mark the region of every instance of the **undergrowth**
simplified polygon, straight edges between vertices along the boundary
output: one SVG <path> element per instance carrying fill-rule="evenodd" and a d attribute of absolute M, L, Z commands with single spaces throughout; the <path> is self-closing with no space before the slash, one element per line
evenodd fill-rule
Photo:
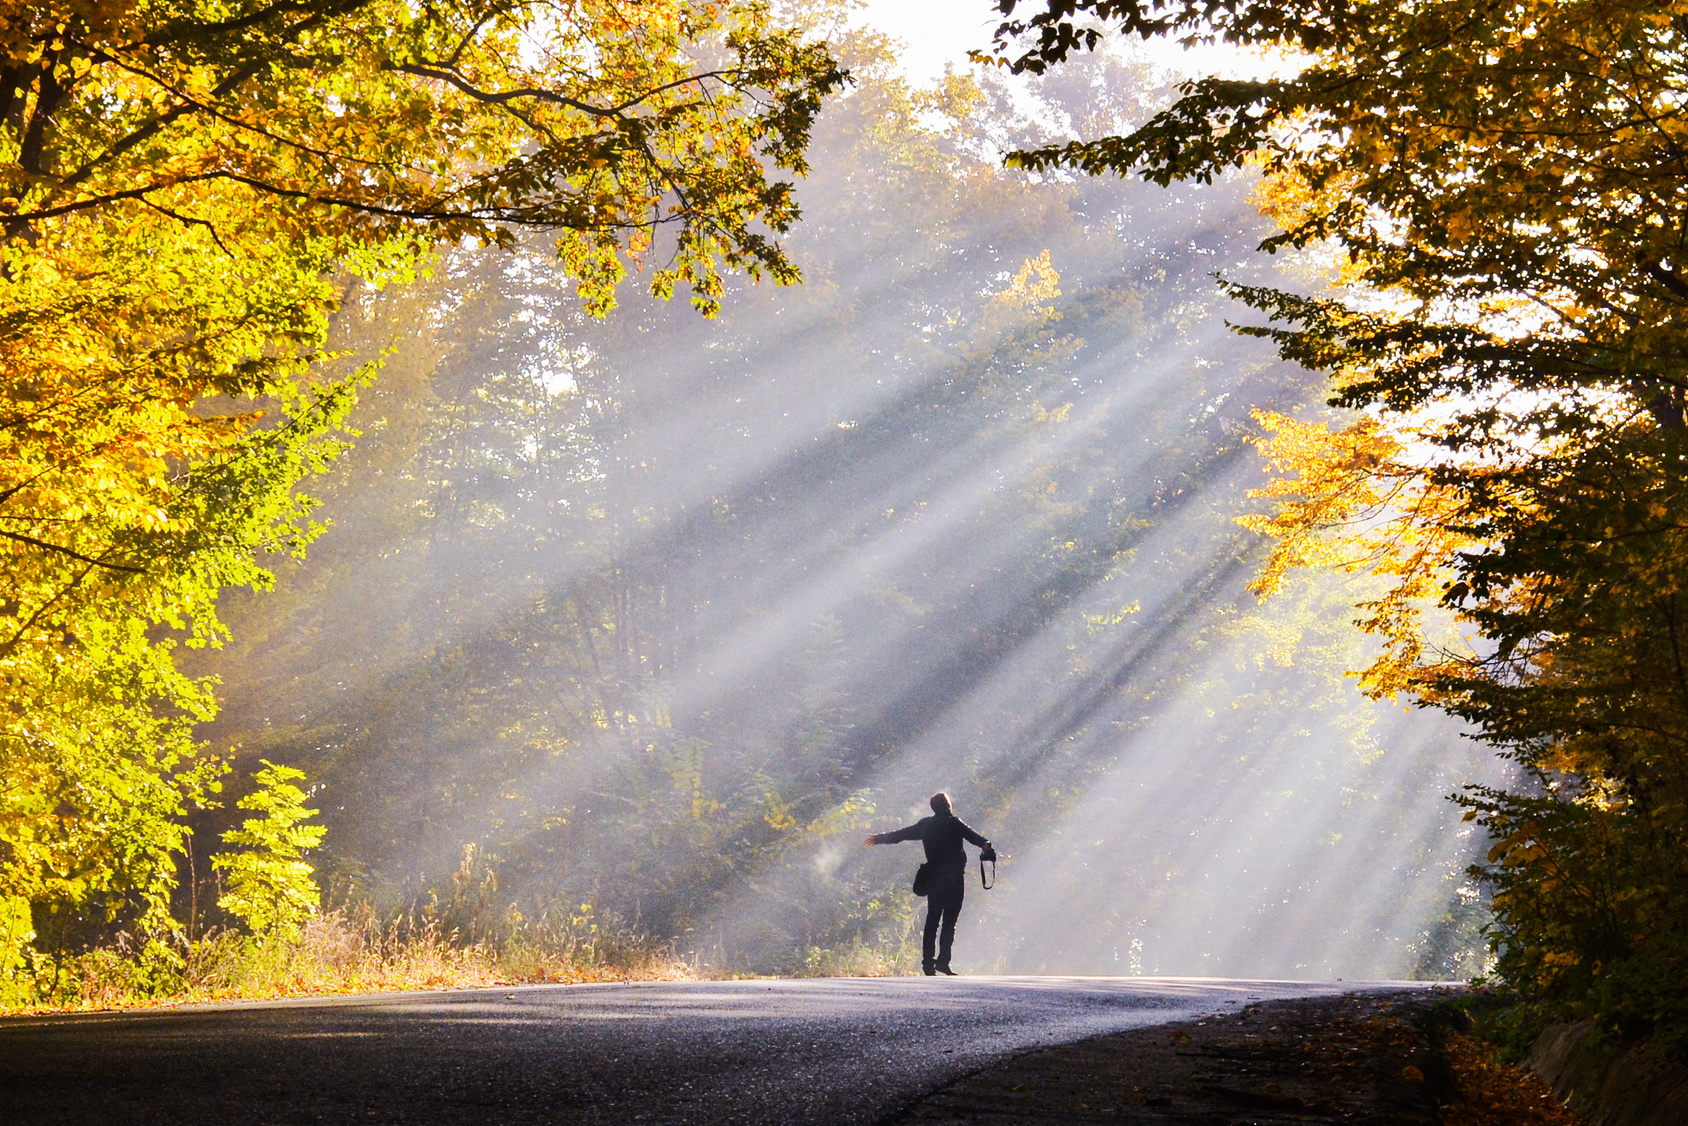
<path fill-rule="evenodd" d="M 805 947 L 795 977 L 887 977 L 913 974 L 919 966 L 919 948 L 908 942 L 881 941 L 877 942 L 857 937 L 835 948 L 813 946 Z"/>

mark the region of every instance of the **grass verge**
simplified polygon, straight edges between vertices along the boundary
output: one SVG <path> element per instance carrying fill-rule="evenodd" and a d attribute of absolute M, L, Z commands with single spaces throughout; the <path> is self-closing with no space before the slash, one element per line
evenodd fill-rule
<path fill-rule="evenodd" d="M 631 929 L 602 925 L 583 915 L 525 923 L 497 937 L 466 942 L 431 918 L 402 918 L 383 924 L 367 907 L 332 911 L 310 920 L 295 934 L 260 936 L 221 931 L 190 942 L 133 944 L 125 935 L 112 945 L 33 959 L 30 967 L 12 974 L 10 1003 L 0 1007 L 7 1014 L 103 1010 L 177 1004 L 426 989 L 465 989 L 519 984 L 694 979 L 700 974 L 669 946 Z"/>

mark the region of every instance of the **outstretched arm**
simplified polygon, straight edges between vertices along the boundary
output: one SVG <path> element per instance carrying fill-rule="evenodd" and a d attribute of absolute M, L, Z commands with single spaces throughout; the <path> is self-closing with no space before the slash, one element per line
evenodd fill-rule
<path fill-rule="evenodd" d="M 922 821 L 895 831 L 871 835 L 863 842 L 867 846 L 898 843 L 910 840 L 922 839 L 925 822 Z"/>
<path fill-rule="evenodd" d="M 991 842 L 964 822 L 960 822 L 960 827 L 963 837 L 969 842 L 982 849 L 989 850 L 991 846 Z"/>

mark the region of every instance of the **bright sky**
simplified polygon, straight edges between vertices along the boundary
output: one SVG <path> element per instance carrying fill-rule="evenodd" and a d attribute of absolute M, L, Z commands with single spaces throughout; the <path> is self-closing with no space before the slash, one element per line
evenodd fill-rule
<path fill-rule="evenodd" d="M 988 46 L 991 33 L 1002 18 L 991 0 L 865 0 L 856 21 L 879 28 L 904 42 L 903 71 L 910 80 L 921 85 L 941 75 L 947 62 L 959 70 L 964 69 L 967 50 Z M 1187 52 L 1175 44 L 1153 42 L 1142 45 L 1159 63 L 1176 70 L 1229 73 L 1239 77 L 1282 70 L 1284 63 L 1262 63 L 1229 47 L 1209 47 Z M 1035 2 L 1021 8 L 1026 15 L 1042 8 Z"/>
<path fill-rule="evenodd" d="M 989 43 L 990 33 L 1001 19 L 990 0 L 867 0 L 858 22 L 874 26 L 904 41 L 903 69 L 908 78 L 918 83 L 924 83 L 942 74 L 947 61 L 959 70 L 965 68 L 966 52 L 971 48 L 982 48 Z"/>

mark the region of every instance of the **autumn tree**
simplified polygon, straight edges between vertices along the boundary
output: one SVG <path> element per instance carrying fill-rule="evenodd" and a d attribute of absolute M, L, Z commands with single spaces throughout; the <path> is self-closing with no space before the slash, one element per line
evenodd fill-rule
<path fill-rule="evenodd" d="M 192 2 L 0 3 L 0 654 L 6 706 L 0 728 L 0 916 L 16 919 L 26 903 L 76 914 L 103 896 L 106 914 L 162 926 L 183 808 L 208 798 L 215 774 L 190 735 L 215 706 L 209 686 L 175 672 L 173 645 L 217 643 L 216 592 L 269 581 L 255 554 L 298 551 L 314 532 L 293 484 L 335 452 L 337 426 L 368 371 L 331 384 L 313 374 L 342 277 L 404 281 L 436 243 L 510 245 L 519 230 L 553 231 L 559 261 L 592 311 L 606 312 L 629 263 L 639 263 L 661 297 L 683 285 L 704 314 L 716 310 L 725 271 L 791 282 L 798 272 L 777 241 L 798 215 L 785 174 L 802 174 L 809 129 L 824 96 L 844 80 L 828 54 L 753 3 L 475 3 L 420 6 L 374 0 Z"/>
<path fill-rule="evenodd" d="M 1501 5 L 1445 0 L 1403 4 L 1317 0 L 1054 0 L 1043 6 L 1006 0 L 991 59 L 1018 72 L 1040 73 L 1113 33 L 1274 49 L 1299 62 L 1275 78 L 1202 77 L 1185 85 L 1175 103 L 1128 133 L 1017 152 L 1009 161 L 1025 169 L 1206 180 L 1248 165 L 1265 175 L 1264 203 L 1283 228 L 1265 247 L 1332 249 L 1336 289 L 1319 297 L 1234 286 L 1271 323 L 1247 330 L 1274 339 L 1285 356 L 1331 376 L 1331 404 L 1348 412 L 1335 431 L 1265 415 L 1280 507 L 1253 522 L 1279 543 L 1263 591 L 1291 564 L 1333 563 L 1386 576 L 1390 593 L 1363 607 L 1363 624 L 1384 636 L 1384 655 L 1365 675 L 1374 693 L 1402 692 L 1461 717 L 1526 771 L 1526 791 L 1475 791 L 1465 799 L 1497 840 L 1490 855 L 1500 972 L 1546 1017 L 1595 1016 L 1608 1031 L 1655 1034 L 1688 1048 L 1688 675 L 1684 661 L 1688 442 L 1687 197 L 1688 4 L 1650 0 L 1527 0 Z M 1472 643 L 1438 641 L 1426 625 L 1437 612 L 1454 614 Z"/>

